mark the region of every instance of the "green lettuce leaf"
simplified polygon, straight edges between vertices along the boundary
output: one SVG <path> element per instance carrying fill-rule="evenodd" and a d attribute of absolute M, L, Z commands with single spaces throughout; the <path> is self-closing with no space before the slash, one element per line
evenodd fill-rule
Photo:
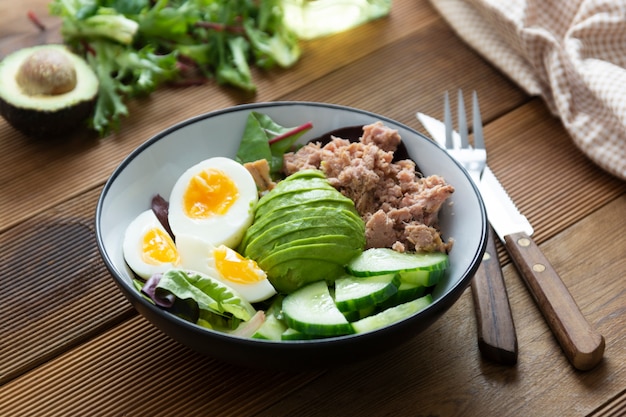
<path fill-rule="evenodd" d="M 250 92 L 255 92 L 256 86 L 252 80 L 252 75 L 247 58 L 249 51 L 249 45 L 243 37 L 238 36 L 227 40 L 227 50 L 223 49 L 224 53 L 217 68 L 217 81 L 221 84 L 229 84 Z"/>
<path fill-rule="evenodd" d="M 171 269 L 162 275 L 157 287 L 159 291 L 167 291 L 182 300 L 192 300 L 197 304 L 202 322 L 214 323 L 212 314 L 228 318 L 232 317 L 247 322 L 256 312 L 255 308 L 248 302 L 241 297 L 233 290 L 216 279 L 202 273 L 185 271 L 180 269 Z M 219 319 L 220 327 L 224 325 L 223 320 Z"/>
<path fill-rule="evenodd" d="M 118 127 L 122 117 L 128 116 L 128 109 L 124 102 L 124 98 L 150 94 L 161 83 L 177 76 L 176 58 L 175 53 L 164 55 L 156 55 L 151 46 L 146 46 L 138 50 L 133 48 L 115 43 L 99 40 L 95 40 L 90 43 L 91 52 L 86 55 L 87 61 L 94 70 L 99 80 L 99 92 L 94 114 L 91 120 L 91 127 L 103 135 Z"/>
<path fill-rule="evenodd" d="M 277 178 L 280 174 L 283 164 L 283 155 L 290 150 L 295 142 L 308 130 L 312 127 L 311 123 L 306 123 L 296 127 L 284 127 L 276 123 L 267 115 L 257 112 L 251 112 L 248 117 L 241 142 L 237 153 L 236 158 L 240 163 L 253 162 L 262 159 L 266 159 L 270 166 L 270 171 L 273 177 Z"/>

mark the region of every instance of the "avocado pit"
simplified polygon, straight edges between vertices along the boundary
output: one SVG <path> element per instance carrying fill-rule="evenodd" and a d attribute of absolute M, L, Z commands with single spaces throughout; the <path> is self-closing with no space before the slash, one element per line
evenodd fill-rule
<path fill-rule="evenodd" d="M 67 55 L 56 49 L 39 49 L 34 52 L 26 59 L 17 72 L 16 81 L 25 93 L 29 95 L 56 95 L 66 93 L 73 90 L 77 84 L 75 67 Z"/>

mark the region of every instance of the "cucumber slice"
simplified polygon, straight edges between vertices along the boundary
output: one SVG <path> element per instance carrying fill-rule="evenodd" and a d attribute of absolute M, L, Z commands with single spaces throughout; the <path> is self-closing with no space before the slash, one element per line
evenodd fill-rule
<path fill-rule="evenodd" d="M 276 316 L 272 314 L 273 315 L 267 315 L 265 321 L 253 335 L 252 338 L 258 339 L 273 340 L 282 340 L 282 335 L 288 327 L 285 323 Z"/>
<path fill-rule="evenodd" d="M 407 318 L 423 309 L 432 303 L 432 296 L 428 293 L 427 295 L 406 303 L 401 304 L 387 309 L 375 315 L 367 317 L 352 323 L 353 328 L 355 333 L 364 333 L 385 327 L 389 325 Z"/>
<path fill-rule="evenodd" d="M 401 281 L 396 293 L 383 302 L 380 306 L 381 309 L 384 309 L 396 306 L 416 299 L 425 295 L 427 287 L 421 285 L 403 282 Z"/>
<path fill-rule="evenodd" d="M 353 322 L 362 319 L 371 315 L 378 309 L 374 304 L 370 306 L 359 310 L 349 311 L 343 312 L 344 315 L 349 322 Z"/>
<path fill-rule="evenodd" d="M 281 335 L 281 340 L 309 340 L 319 338 L 319 336 L 312 335 L 303 333 L 292 328 L 287 328 Z"/>
<path fill-rule="evenodd" d="M 438 270 L 444 270 L 448 267 L 449 263 L 448 255 L 440 252 L 426 253 L 401 253 L 388 248 L 370 248 L 352 260 L 347 266 L 348 272 L 355 276 L 365 276 L 378 275 L 395 272 L 419 270 L 425 270 L 429 271 Z"/>
<path fill-rule="evenodd" d="M 401 282 L 418 286 L 427 287 L 432 286 L 437 284 L 443 276 L 445 272 L 445 269 L 433 270 L 421 270 L 417 269 L 419 270 L 403 271 L 399 272 L 400 280 Z"/>
<path fill-rule="evenodd" d="M 327 285 L 325 281 L 317 281 L 303 287 L 288 295 L 283 299 L 283 312 L 285 320 L 289 327 L 306 334 L 322 336 L 330 336 L 343 335 L 353 333 L 353 328 L 336 306 L 331 296 Z"/>
<path fill-rule="evenodd" d="M 345 312 L 358 310 L 379 304 L 386 300 L 397 292 L 400 282 L 399 275 L 391 272 L 390 274 L 378 275 L 366 277 L 358 277 L 347 275 L 339 278 L 335 280 L 335 303 L 341 312 Z"/>
<path fill-rule="evenodd" d="M 282 301 L 285 297 L 279 294 L 275 298 L 265 312 L 265 321 L 255 333 L 252 338 L 271 340 L 281 340 L 281 335 L 287 328 L 287 326 L 283 319 L 282 312 Z"/>

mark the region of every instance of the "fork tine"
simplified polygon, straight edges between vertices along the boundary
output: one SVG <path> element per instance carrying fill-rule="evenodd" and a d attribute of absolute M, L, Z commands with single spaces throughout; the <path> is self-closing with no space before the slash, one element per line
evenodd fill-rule
<path fill-rule="evenodd" d="M 445 135 L 445 145 L 446 149 L 453 149 L 453 143 L 452 136 L 453 128 L 452 124 L 450 106 L 448 93 L 446 90 L 444 97 L 444 113 Z"/>
<path fill-rule="evenodd" d="M 469 146 L 468 135 L 468 131 L 465 110 L 462 90 L 460 88 L 458 91 L 458 125 L 459 133 L 461 140 L 461 148 L 468 148 Z"/>
<path fill-rule="evenodd" d="M 472 99 L 473 103 L 472 109 L 473 115 L 473 124 L 474 144 L 475 149 L 485 149 L 484 139 L 482 127 L 482 123 L 480 111 L 476 91 L 473 91 L 473 95 Z"/>

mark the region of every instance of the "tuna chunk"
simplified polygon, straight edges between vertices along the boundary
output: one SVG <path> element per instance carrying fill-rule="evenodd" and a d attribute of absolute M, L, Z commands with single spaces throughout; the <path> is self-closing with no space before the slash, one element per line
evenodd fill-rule
<path fill-rule="evenodd" d="M 401 138 L 397 131 L 384 126 L 380 121 L 363 127 L 363 135 L 360 141 L 364 144 L 373 144 L 377 146 L 381 149 L 388 152 L 394 152 L 401 141 Z"/>
<path fill-rule="evenodd" d="M 260 192 L 268 191 L 274 188 L 275 184 L 271 177 L 270 169 L 269 164 L 266 159 L 262 159 L 252 162 L 248 162 L 243 164 L 244 166 L 251 174 Z"/>
<path fill-rule="evenodd" d="M 358 211 L 366 224 L 367 247 L 388 247 L 400 251 L 449 251 L 453 242 L 444 243 L 438 229 L 438 213 L 444 203 L 454 191 L 454 187 L 437 175 L 422 177 L 416 170 L 414 162 L 410 160 L 392 162 L 393 154 L 401 140 L 398 132 L 385 126 L 380 121 L 363 127 L 363 134 L 359 142 L 352 142 L 339 138 L 333 138 L 325 147 L 318 143 L 310 143 L 294 153 L 285 154 L 284 171 L 288 175 L 303 169 L 319 169 L 323 171 L 331 184 L 342 193 L 353 200 Z"/>

